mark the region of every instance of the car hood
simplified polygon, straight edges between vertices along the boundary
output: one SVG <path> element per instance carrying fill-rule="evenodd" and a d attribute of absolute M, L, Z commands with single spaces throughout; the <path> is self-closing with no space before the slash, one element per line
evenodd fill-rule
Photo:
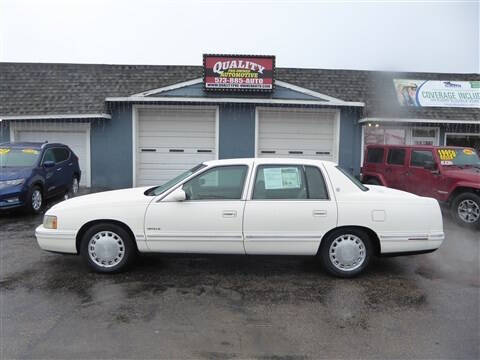
<path fill-rule="evenodd" d="M 456 167 L 452 167 L 450 170 L 448 167 L 443 167 L 443 175 L 449 177 L 466 181 L 480 183 L 480 170 L 479 168 L 471 167 L 461 169 Z"/>
<path fill-rule="evenodd" d="M 101 192 L 80 196 L 63 201 L 51 208 L 54 211 L 70 208 L 87 207 L 99 207 L 123 205 L 126 203 L 134 203 L 138 201 L 148 203 L 155 198 L 152 196 L 147 196 L 143 193 L 148 189 L 152 187 L 142 187 L 125 189 Z"/>
<path fill-rule="evenodd" d="M 22 178 L 27 178 L 31 175 L 32 171 L 32 167 L 1 167 L 0 170 L 0 181 L 11 180 Z"/>

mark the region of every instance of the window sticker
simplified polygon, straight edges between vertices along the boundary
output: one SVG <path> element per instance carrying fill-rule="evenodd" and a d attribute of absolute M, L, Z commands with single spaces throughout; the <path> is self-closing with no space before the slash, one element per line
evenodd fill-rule
<path fill-rule="evenodd" d="M 10 151 L 10 149 L 6 148 L 0 148 L 0 155 L 5 155 L 9 153 Z"/>
<path fill-rule="evenodd" d="M 476 153 L 471 149 L 465 148 L 464 150 L 463 148 L 463 153 L 466 155 L 473 155 Z"/>
<path fill-rule="evenodd" d="M 33 149 L 23 149 L 22 152 L 24 153 L 36 155 L 39 153 L 37 150 Z"/>
<path fill-rule="evenodd" d="M 450 161 L 456 158 L 456 151 L 452 149 L 438 149 L 438 153 L 441 161 Z"/>
<path fill-rule="evenodd" d="M 270 190 L 281 189 L 285 189 L 300 188 L 300 175 L 297 167 L 290 167 L 286 168 L 264 168 L 264 175 L 265 189 Z"/>
<path fill-rule="evenodd" d="M 453 165 L 453 161 L 441 161 L 441 165 Z"/>

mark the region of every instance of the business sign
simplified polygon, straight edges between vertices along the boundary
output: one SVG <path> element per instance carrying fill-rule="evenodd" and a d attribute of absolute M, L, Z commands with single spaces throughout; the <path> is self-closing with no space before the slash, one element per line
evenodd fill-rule
<path fill-rule="evenodd" d="M 204 71 L 204 86 L 206 90 L 241 91 L 272 91 L 274 86 L 275 56 L 252 56 L 230 55 L 203 55 Z"/>
<path fill-rule="evenodd" d="M 402 106 L 423 107 L 453 107 L 480 108 L 480 81 L 444 81 L 422 80 L 394 79 L 394 84 L 398 100 Z"/>

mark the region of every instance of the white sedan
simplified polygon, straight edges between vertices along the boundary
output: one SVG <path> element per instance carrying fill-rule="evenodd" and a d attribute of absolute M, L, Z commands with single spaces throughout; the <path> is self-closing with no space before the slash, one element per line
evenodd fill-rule
<path fill-rule="evenodd" d="M 212 253 L 254 255 L 258 254 L 281 255 L 304 255 L 319 256 L 327 271 L 340 277 L 350 277 L 362 272 L 375 255 L 398 255 L 430 252 L 439 248 L 444 238 L 442 217 L 438 201 L 379 186 L 365 186 L 347 172 L 331 162 L 301 159 L 264 159 L 254 158 L 211 161 L 203 163 L 160 186 L 119 190 L 92 194 L 66 200 L 54 206 L 46 212 L 43 223 L 35 231 L 40 248 L 49 251 L 81 255 L 89 266 L 99 272 L 116 272 L 128 266 L 138 253 Z"/>

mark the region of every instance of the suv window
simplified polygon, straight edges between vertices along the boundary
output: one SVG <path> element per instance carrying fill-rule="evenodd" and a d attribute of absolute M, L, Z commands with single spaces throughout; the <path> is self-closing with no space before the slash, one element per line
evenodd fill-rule
<path fill-rule="evenodd" d="M 312 166 L 306 166 L 305 169 L 308 191 L 308 199 L 328 199 L 328 194 L 325 182 L 320 170 L 316 167 Z"/>
<path fill-rule="evenodd" d="M 381 163 L 383 162 L 384 150 L 383 148 L 369 148 L 367 154 L 367 163 Z"/>
<path fill-rule="evenodd" d="M 70 152 L 65 148 L 54 148 L 53 151 L 55 158 L 56 163 L 59 163 L 65 161 L 69 158 L 70 154 Z"/>
<path fill-rule="evenodd" d="M 307 193 L 305 177 L 302 166 L 292 165 L 258 165 L 252 199 L 307 199 Z"/>
<path fill-rule="evenodd" d="M 412 150 L 411 157 L 410 165 L 413 166 L 424 167 L 426 162 L 434 162 L 433 155 L 431 151 L 429 150 Z"/>
<path fill-rule="evenodd" d="M 406 150 L 404 149 L 390 149 L 388 155 L 387 162 L 388 164 L 397 165 L 404 165 L 405 161 L 405 156 Z"/>
<path fill-rule="evenodd" d="M 51 161 L 55 162 L 55 156 L 52 148 L 46 150 L 44 155 L 43 160 L 42 162 L 45 163 L 47 161 Z"/>
<path fill-rule="evenodd" d="M 226 166 L 216 167 L 206 171 L 190 180 L 183 185 L 183 189 L 187 196 L 187 200 L 232 200 L 241 199 L 248 167 L 244 165 L 235 165 L 233 166 Z"/>

